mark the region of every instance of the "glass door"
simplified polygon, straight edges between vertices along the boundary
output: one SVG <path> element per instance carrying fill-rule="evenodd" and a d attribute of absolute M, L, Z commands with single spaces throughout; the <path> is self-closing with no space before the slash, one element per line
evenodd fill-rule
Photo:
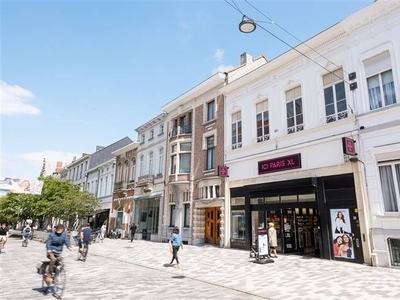
<path fill-rule="evenodd" d="M 266 221 L 266 225 L 268 228 L 268 224 L 272 222 L 274 224 L 277 234 L 277 252 L 282 253 L 283 253 L 282 248 L 282 238 L 281 219 L 281 211 L 279 210 L 267 210 L 266 213 L 267 220 Z"/>
<path fill-rule="evenodd" d="M 293 209 L 283 209 L 282 211 L 283 227 L 283 247 L 284 253 L 297 252 L 298 250 L 298 245 L 296 228 L 295 217 L 295 210 Z"/>

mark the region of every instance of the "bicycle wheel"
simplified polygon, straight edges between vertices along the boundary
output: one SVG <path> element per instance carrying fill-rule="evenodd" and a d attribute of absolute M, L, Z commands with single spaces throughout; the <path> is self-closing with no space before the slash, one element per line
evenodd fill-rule
<path fill-rule="evenodd" d="M 65 290 L 66 282 L 66 272 L 64 268 L 65 267 L 57 267 L 57 269 L 55 277 L 53 281 L 53 295 L 60 300 Z"/>

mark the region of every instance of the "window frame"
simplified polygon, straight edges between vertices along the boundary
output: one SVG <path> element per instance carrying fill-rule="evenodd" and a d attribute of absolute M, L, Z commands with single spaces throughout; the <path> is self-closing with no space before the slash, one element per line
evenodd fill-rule
<path fill-rule="evenodd" d="M 242 128 L 242 124 L 241 111 L 238 111 L 238 112 L 231 114 L 231 148 L 232 150 L 243 147 L 242 146 L 242 141 L 243 143 L 242 136 L 243 138 Z"/>
<path fill-rule="evenodd" d="M 190 203 L 184 203 L 184 228 L 190 228 Z"/>
<path fill-rule="evenodd" d="M 270 139 L 270 131 L 269 116 L 268 101 L 267 99 L 255 104 L 256 105 L 256 113 L 255 117 L 256 121 L 256 142 L 258 143 L 266 141 Z M 263 106 L 259 112 L 258 108 L 259 105 Z M 259 121 L 260 123 L 261 126 L 259 126 Z"/>
<path fill-rule="evenodd" d="M 215 136 L 213 135 L 206 137 L 206 142 L 205 140 L 206 146 L 206 164 L 205 168 L 207 171 L 216 169 L 215 168 Z M 212 138 L 212 145 L 210 145 L 209 140 L 211 140 Z"/>
<path fill-rule="evenodd" d="M 385 214 L 399 214 L 400 212 L 400 160 L 393 160 L 395 161 L 384 162 L 378 163 L 378 170 L 380 186 L 382 198 L 383 208 Z M 384 189 L 383 182 L 388 183 L 389 181 L 390 180 L 383 179 L 381 175 L 381 167 L 387 167 L 390 166 L 391 171 L 390 173 L 392 177 L 391 178 L 393 182 L 394 194 L 394 202 L 391 204 L 398 210 L 387 210 L 386 204 L 388 200 L 385 200 L 385 194 Z M 396 166 L 398 166 L 398 174 L 396 171 Z"/>
<path fill-rule="evenodd" d="M 216 103 L 215 99 L 212 100 L 206 103 L 206 122 L 209 122 L 215 120 L 216 116 Z"/>
<path fill-rule="evenodd" d="M 175 226 L 174 221 L 175 223 L 176 209 L 176 204 L 174 203 L 169 205 L 170 216 L 169 220 L 170 226 L 171 227 Z"/>
<path fill-rule="evenodd" d="M 349 114 L 348 111 L 348 100 L 346 92 L 346 87 L 345 83 L 344 78 L 343 68 L 339 68 L 332 72 L 327 74 L 323 75 L 322 79 L 323 83 L 324 106 L 325 114 L 325 122 L 328 123 L 334 122 L 343 119 L 347 118 Z M 344 98 L 338 100 L 337 90 L 339 86 L 343 86 Z M 328 104 L 327 103 L 327 91 L 331 88 L 333 102 Z M 338 112 L 338 103 L 344 101 L 345 101 L 345 109 Z M 334 110 L 334 114 L 327 114 L 327 106 L 333 105 Z M 325 76 L 332 76 L 331 82 L 325 84 L 323 79 L 328 78 Z"/>
<path fill-rule="evenodd" d="M 297 87 L 291 89 L 287 91 L 286 92 L 286 113 L 287 133 L 289 134 L 304 130 L 304 115 L 302 101 L 302 93 L 301 86 L 297 86 Z M 293 115 L 289 116 L 288 106 L 291 106 L 292 111 Z M 290 119 L 293 118 L 293 125 L 289 127 L 289 119 Z M 297 105 L 298 101 L 300 104 L 300 112 L 298 112 Z M 301 123 L 298 123 L 298 118 L 301 117 Z M 289 94 L 292 93 L 292 95 Z"/>

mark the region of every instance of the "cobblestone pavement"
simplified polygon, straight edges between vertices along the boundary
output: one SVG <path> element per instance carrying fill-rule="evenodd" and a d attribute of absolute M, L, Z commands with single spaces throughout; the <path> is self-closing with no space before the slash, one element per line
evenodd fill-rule
<path fill-rule="evenodd" d="M 63 299 L 241 299 L 269 299 L 273 300 L 286 299 L 290 300 L 299 299 L 400 299 L 400 270 L 395 269 L 377 268 L 357 264 L 291 255 L 282 255 L 271 264 L 260 265 L 252 263 L 247 251 L 224 249 L 208 246 L 193 246 L 185 245 L 183 251 L 179 251 L 180 269 L 168 266 L 170 255 L 167 244 L 138 240 L 131 244 L 126 240 L 113 240 L 107 239 L 102 243 L 91 245 L 87 262 L 76 261 L 77 248 L 73 252 L 65 251 L 65 259 L 67 267 L 67 287 Z M 0 268 L 1 278 L 0 283 L 1 299 L 13 300 L 26 299 L 53 299 L 50 295 L 44 296 L 41 292 L 41 276 L 35 273 L 37 262 L 45 257 L 45 252 L 43 243 L 31 241 L 28 248 L 22 248 L 20 239 L 10 239 L 5 249 L 5 253 L 0 254 Z"/>

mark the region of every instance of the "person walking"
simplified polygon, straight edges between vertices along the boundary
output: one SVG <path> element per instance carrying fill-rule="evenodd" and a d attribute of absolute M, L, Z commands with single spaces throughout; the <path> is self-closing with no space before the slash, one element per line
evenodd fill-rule
<path fill-rule="evenodd" d="M 31 236 L 31 231 L 32 231 L 30 226 L 28 222 L 23 230 L 22 237 L 23 235 L 23 241 L 22 245 L 23 247 L 27 247 L 28 246 L 28 242 Z"/>
<path fill-rule="evenodd" d="M 269 243 L 270 251 L 274 253 L 274 258 L 278 258 L 276 250 L 277 246 L 277 233 L 273 222 L 270 222 L 269 224 L 268 235 L 269 239 Z"/>
<path fill-rule="evenodd" d="M 179 232 L 179 227 L 177 226 L 176 225 L 173 229 L 171 236 L 170 243 L 172 249 L 171 250 L 171 251 L 173 255 L 170 264 L 171 266 L 173 263 L 176 259 L 177 267 L 180 268 L 178 256 L 178 252 L 180 247 L 181 247 L 183 251 L 183 244 L 181 236 Z"/>
<path fill-rule="evenodd" d="M 103 242 L 106 235 L 106 226 L 104 223 L 101 228 L 100 238 L 102 242 Z"/>
<path fill-rule="evenodd" d="M 135 234 L 137 229 L 137 225 L 134 223 L 132 223 L 130 227 L 131 235 L 131 242 L 133 242 Z"/>

